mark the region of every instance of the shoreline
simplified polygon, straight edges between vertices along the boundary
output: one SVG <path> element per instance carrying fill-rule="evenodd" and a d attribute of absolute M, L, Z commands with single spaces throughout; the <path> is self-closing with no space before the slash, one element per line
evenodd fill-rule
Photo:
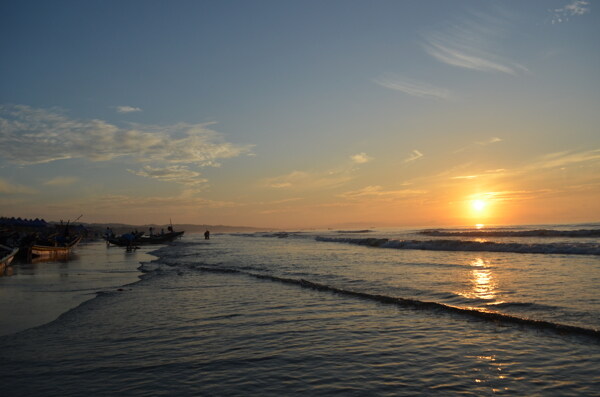
<path fill-rule="evenodd" d="M 138 268 L 142 262 L 147 262 L 157 258 L 147 253 L 156 250 L 156 246 L 143 247 L 133 252 L 127 252 L 119 247 L 107 247 L 103 241 L 80 244 L 67 260 L 37 260 L 32 263 L 13 262 L 12 267 L 13 271 L 11 276 L 0 277 L 0 300 L 3 305 L 3 314 L 0 320 L 0 336 L 5 336 L 43 325 L 55 320 L 61 315 L 96 297 L 98 292 L 109 290 L 117 290 L 124 286 L 138 281 L 143 274 Z"/>

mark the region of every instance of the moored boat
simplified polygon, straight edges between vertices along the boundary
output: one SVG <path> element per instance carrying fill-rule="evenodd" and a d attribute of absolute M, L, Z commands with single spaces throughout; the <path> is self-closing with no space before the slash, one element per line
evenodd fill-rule
<path fill-rule="evenodd" d="M 5 270 L 11 263 L 18 252 L 20 248 L 14 247 L 16 248 L 0 245 L 0 275 L 3 275 Z"/>
<path fill-rule="evenodd" d="M 81 240 L 83 236 L 75 236 L 70 240 L 64 243 L 54 242 L 53 244 L 47 243 L 35 243 L 31 248 L 31 254 L 39 256 L 57 256 L 69 254 L 77 245 Z"/>
<path fill-rule="evenodd" d="M 156 234 L 152 235 L 127 234 L 118 237 L 110 238 L 107 241 L 111 244 L 119 246 L 126 247 L 141 245 L 164 244 L 171 242 L 180 237 L 184 235 L 184 231 L 171 231 L 167 233 Z"/>
<path fill-rule="evenodd" d="M 141 236 L 137 242 L 141 244 L 161 244 L 171 242 L 180 237 L 184 235 L 184 231 L 180 231 L 176 232 L 172 231 L 167 233 L 147 236 Z"/>

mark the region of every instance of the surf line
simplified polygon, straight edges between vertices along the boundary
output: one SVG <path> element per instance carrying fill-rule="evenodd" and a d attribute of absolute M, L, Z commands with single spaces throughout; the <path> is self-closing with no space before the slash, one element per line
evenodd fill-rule
<path fill-rule="evenodd" d="M 428 310 L 446 312 L 467 316 L 497 323 L 500 322 L 520 325 L 533 328 L 551 331 L 563 335 L 567 334 L 574 335 L 580 335 L 593 338 L 600 342 L 600 330 L 586 328 L 550 322 L 549 321 L 529 319 L 505 314 L 490 312 L 485 312 L 473 309 L 462 308 L 429 301 L 423 301 L 406 298 L 397 297 L 347 290 L 301 279 L 286 278 L 269 275 L 257 274 L 234 269 L 222 269 L 206 267 L 195 267 L 196 269 L 207 272 L 232 274 L 231 273 L 241 274 L 260 279 L 294 285 L 323 292 L 327 292 L 369 300 L 387 304 L 422 310 Z"/>

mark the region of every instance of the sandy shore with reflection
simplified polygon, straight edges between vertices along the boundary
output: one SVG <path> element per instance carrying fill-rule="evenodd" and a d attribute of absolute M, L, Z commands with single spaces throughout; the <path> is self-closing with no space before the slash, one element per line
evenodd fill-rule
<path fill-rule="evenodd" d="M 117 290 L 127 284 L 137 281 L 141 273 L 138 269 L 140 262 L 151 261 L 154 257 L 147 253 L 157 247 L 145 247 L 134 252 L 128 252 L 118 247 L 107 248 L 103 241 L 79 245 L 76 250 L 70 257 L 61 259 L 38 259 L 30 263 L 13 262 L 12 267 L 12 275 L 0 278 L 0 300 L 3 306 L 0 321 L 0 335 L 6 335 L 51 322 L 67 311 L 92 298 L 100 291 Z"/>

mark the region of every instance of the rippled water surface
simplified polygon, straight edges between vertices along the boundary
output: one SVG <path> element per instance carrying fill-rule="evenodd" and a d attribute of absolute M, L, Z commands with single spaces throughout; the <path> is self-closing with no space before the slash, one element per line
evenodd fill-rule
<path fill-rule="evenodd" d="M 435 395 L 465 394 L 470 395 L 591 395 L 596 393 L 600 363 L 600 294 L 597 289 L 600 273 L 599 255 L 411 249 L 356 243 L 362 238 L 432 240 L 409 231 L 380 231 L 346 234 L 334 232 L 269 235 L 216 235 L 209 242 L 193 235 L 156 251 L 157 259 L 142 266 L 145 273 L 141 281 L 124 287 L 122 291 L 110 290 L 68 312 L 50 324 L 4 337 L 0 342 L 0 363 L 11 371 L 2 371 L 2 382 L 9 395 L 80 395 L 84 393 L 146 395 Z M 568 240 L 551 241 L 534 238 L 519 244 L 563 244 Z M 596 244 L 594 237 L 572 243 Z"/>

